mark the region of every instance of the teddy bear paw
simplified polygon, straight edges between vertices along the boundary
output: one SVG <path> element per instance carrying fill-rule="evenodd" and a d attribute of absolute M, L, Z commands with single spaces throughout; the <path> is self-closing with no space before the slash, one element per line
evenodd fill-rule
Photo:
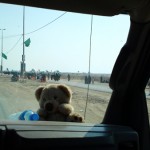
<path fill-rule="evenodd" d="M 83 117 L 80 115 L 76 113 L 71 114 L 68 118 L 67 121 L 72 122 L 76 122 L 83 123 L 84 121 Z"/>

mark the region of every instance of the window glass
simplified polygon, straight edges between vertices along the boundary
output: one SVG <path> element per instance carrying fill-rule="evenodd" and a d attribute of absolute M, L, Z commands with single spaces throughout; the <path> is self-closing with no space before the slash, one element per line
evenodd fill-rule
<path fill-rule="evenodd" d="M 150 80 L 149 80 L 145 89 L 146 97 L 147 102 L 146 100 L 147 103 L 147 105 L 149 118 L 150 121 Z"/>
<path fill-rule="evenodd" d="M 76 13 L 28 7 L 6 4 L 0 4 L 0 37 L 1 63 L 0 86 L 0 119 L 9 119 L 9 115 L 19 112 L 30 109 L 34 111 L 38 111 L 39 104 L 35 97 L 35 91 L 38 86 L 42 85 L 62 83 L 68 85 L 72 90 L 72 103 L 74 110 L 85 118 L 85 122 L 92 123 L 100 123 L 102 120 L 108 104 L 112 91 L 109 87 L 109 80 L 114 64 L 122 46 L 123 46 L 126 41 L 130 24 L 129 16 L 125 15 L 120 15 L 112 17 L 108 17 Z M 58 73 L 58 78 L 55 78 L 56 73 Z"/>

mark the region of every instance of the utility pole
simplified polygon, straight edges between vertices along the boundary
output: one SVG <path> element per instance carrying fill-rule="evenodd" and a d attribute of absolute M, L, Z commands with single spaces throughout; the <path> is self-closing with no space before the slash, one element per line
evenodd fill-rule
<path fill-rule="evenodd" d="M 0 29 L 2 32 L 1 45 L 1 76 L 3 72 L 3 56 L 2 58 L 3 50 L 3 31 L 7 29 Z"/>
<path fill-rule="evenodd" d="M 25 50 L 24 41 L 25 27 L 25 6 L 23 6 L 23 52 L 21 64 L 21 76 L 25 76 L 24 75 L 26 69 L 25 68 Z"/>

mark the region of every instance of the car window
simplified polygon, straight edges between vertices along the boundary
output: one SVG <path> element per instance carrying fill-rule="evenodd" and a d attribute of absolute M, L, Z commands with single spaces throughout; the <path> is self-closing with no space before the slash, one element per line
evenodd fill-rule
<path fill-rule="evenodd" d="M 112 17 L 108 17 L 76 13 L 45 9 L 6 4 L 0 3 L 0 23 L 1 57 L 0 94 L 0 119 L 11 119 L 8 117 L 12 114 L 24 111 L 29 109 L 36 112 L 39 108 L 39 103 L 36 99 L 35 92 L 38 86 L 44 86 L 48 84 L 66 84 L 72 89 L 72 104 L 75 112 L 83 116 L 86 122 L 91 123 L 101 123 L 111 96 L 112 91 L 109 86 L 109 81 L 113 67 L 121 48 L 125 43 L 127 38 L 130 24 L 130 18 L 126 15 L 120 15 Z M 147 88 L 145 92 L 149 92 Z"/>
<path fill-rule="evenodd" d="M 149 119 L 150 121 L 150 80 L 149 80 L 145 89 L 146 97 L 147 106 L 148 110 Z"/>

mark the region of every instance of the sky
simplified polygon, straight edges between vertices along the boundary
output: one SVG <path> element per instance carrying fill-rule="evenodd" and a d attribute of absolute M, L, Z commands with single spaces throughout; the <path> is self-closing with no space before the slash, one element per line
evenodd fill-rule
<path fill-rule="evenodd" d="M 56 10 L 44 9 L 32 7 L 25 7 L 25 21 L 24 25 L 25 29 L 24 41 L 30 38 L 31 40 L 29 47 L 25 47 L 24 51 L 25 55 L 26 71 L 29 71 L 33 69 L 37 70 L 46 71 L 46 70 L 51 71 L 59 70 L 61 72 L 82 72 L 86 73 L 90 71 L 92 73 L 102 73 L 111 74 L 114 64 L 121 49 L 126 42 L 130 26 L 130 19 L 128 15 L 117 15 L 112 17 L 92 15 L 61 11 Z M 7 60 L 3 58 L 3 70 L 9 69 L 10 70 L 16 70 L 20 71 L 20 64 L 22 60 L 23 48 L 23 6 L 7 4 L 0 3 L 0 29 L 7 29 L 3 31 L 3 41 L 2 38 L 2 30 L 0 30 L 0 48 L 7 56 Z"/>

